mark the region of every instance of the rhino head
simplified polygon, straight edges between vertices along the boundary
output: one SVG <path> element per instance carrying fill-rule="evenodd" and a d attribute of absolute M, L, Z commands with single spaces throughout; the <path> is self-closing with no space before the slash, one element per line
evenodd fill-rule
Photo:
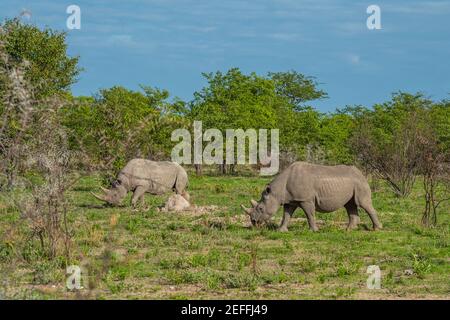
<path fill-rule="evenodd" d="M 127 191 L 125 187 L 119 183 L 114 183 L 112 187 L 113 188 L 107 189 L 100 187 L 104 194 L 100 195 L 99 195 L 92 193 L 93 196 L 99 200 L 106 202 L 109 204 L 113 205 L 117 205 L 117 206 L 121 204 L 127 193 Z"/>
<path fill-rule="evenodd" d="M 251 222 L 253 226 L 259 226 L 268 221 L 269 221 L 272 216 L 278 209 L 280 205 L 279 201 L 271 191 L 271 187 L 266 185 L 266 188 L 262 194 L 261 200 L 258 202 L 252 199 L 250 202 L 252 207 L 247 209 L 244 205 L 241 205 L 242 208 L 247 215 L 249 215 Z"/>

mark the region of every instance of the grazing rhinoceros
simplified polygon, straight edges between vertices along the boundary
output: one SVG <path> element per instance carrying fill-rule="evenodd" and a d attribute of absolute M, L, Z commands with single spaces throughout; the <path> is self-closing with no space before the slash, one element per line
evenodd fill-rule
<path fill-rule="evenodd" d="M 373 224 L 373 229 L 381 229 L 382 225 L 379 221 L 375 210 L 372 205 L 370 188 L 366 179 L 356 167 L 343 165 L 333 166 L 327 166 L 311 164 L 304 162 L 295 162 L 279 174 L 264 190 L 260 201 L 251 200 L 252 208 L 248 209 L 242 205 L 242 207 L 249 216 L 253 225 L 258 225 L 269 220 L 282 204 L 284 208 L 284 214 L 279 231 L 286 231 L 291 217 L 297 207 L 302 208 L 306 215 L 310 229 L 314 231 L 318 230 L 315 220 L 315 211 L 322 212 L 332 212 L 344 207 L 347 211 L 349 218 L 347 229 L 355 228 L 359 222 L 358 207 L 363 208 L 368 214 Z"/>
<path fill-rule="evenodd" d="M 188 177 L 186 171 L 177 163 L 165 161 L 157 162 L 144 159 L 134 159 L 129 161 L 123 169 L 119 173 L 116 180 L 112 185 L 111 189 L 102 188 L 104 195 L 101 196 L 93 194 L 97 199 L 115 205 L 119 205 L 130 190 L 133 192 L 131 203 L 134 208 L 137 203 L 140 199 L 144 204 L 144 194 L 148 193 L 156 195 L 160 195 L 172 190 L 189 200 L 186 190 L 188 182 Z"/>

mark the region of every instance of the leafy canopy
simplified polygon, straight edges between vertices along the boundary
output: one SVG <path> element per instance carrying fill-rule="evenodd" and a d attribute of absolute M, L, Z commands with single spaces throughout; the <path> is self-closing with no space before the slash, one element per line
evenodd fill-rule
<path fill-rule="evenodd" d="M 21 23 L 17 18 L 12 20 L 6 20 L 0 27 L 4 30 L 0 35 L 1 39 L 5 44 L 5 48 L 10 57 L 18 63 L 25 61 L 29 63 L 25 77 L 30 82 L 33 87 L 36 98 L 48 97 L 54 94 L 69 92 L 71 85 L 76 82 L 78 76 L 81 70 L 78 66 L 79 57 L 69 57 L 67 53 L 66 33 L 52 30 L 48 28 L 41 30 L 36 26 Z"/>

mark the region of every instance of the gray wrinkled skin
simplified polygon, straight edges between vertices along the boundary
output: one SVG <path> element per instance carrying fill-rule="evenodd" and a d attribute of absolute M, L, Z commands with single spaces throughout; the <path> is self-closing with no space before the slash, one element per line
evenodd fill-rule
<path fill-rule="evenodd" d="M 134 208 L 139 200 L 144 204 L 144 194 L 149 193 L 155 195 L 161 195 L 173 191 L 189 200 L 186 189 L 188 182 L 188 177 L 186 171 L 178 164 L 173 162 L 163 161 L 158 162 L 144 159 L 134 159 L 129 161 L 123 169 L 119 173 L 116 180 L 109 190 L 103 189 L 104 195 L 101 196 L 93 194 L 98 199 L 113 205 L 120 205 L 122 201 L 126 196 L 129 191 L 133 192 L 131 203 Z"/>
<path fill-rule="evenodd" d="M 382 225 L 379 221 L 375 210 L 372 205 L 371 190 L 365 177 L 356 167 L 343 165 L 333 166 L 316 165 L 303 162 L 295 162 L 278 175 L 266 188 L 263 192 L 259 202 L 251 200 L 252 208 L 248 209 L 242 206 L 245 211 L 250 217 L 252 224 L 256 226 L 268 221 L 281 205 L 285 209 L 279 231 L 288 231 L 289 220 L 297 208 L 301 208 L 305 213 L 311 230 L 318 231 L 315 219 L 315 212 L 332 212 L 344 207 L 349 217 L 348 230 L 356 227 L 359 222 L 358 207 L 364 209 L 368 214 L 373 224 L 373 229 L 381 229 Z"/>
<path fill-rule="evenodd" d="M 180 212 L 188 210 L 191 208 L 191 204 L 182 196 L 178 194 L 174 194 L 169 197 L 164 206 L 158 211 L 167 212 Z"/>

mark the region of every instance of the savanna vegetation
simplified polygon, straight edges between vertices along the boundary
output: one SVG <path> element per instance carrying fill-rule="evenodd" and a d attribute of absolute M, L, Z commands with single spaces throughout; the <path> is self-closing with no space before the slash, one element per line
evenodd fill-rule
<path fill-rule="evenodd" d="M 141 84 L 141 90 L 132 90 L 119 86 L 103 89 L 93 96 L 74 96 L 69 89 L 82 70 L 78 65 L 78 57 L 68 57 L 64 33 L 7 20 L 0 27 L 0 296 L 8 298 L 357 298 L 449 298 L 449 226 L 450 100 L 433 101 L 423 93 L 394 92 L 390 100 L 371 106 L 344 106 L 334 112 L 324 113 L 313 108 L 315 100 L 328 98 L 315 79 L 295 71 L 245 74 L 239 68 L 203 74 L 206 86 L 193 93 L 192 101 L 183 101 L 164 89 Z M 151 209 L 135 212 L 127 207 L 105 207 L 88 193 L 112 182 L 117 172 L 130 159 L 140 157 L 156 160 L 169 160 L 172 147 L 171 132 L 179 128 L 192 129 L 193 120 L 202 120 L 203 128 L 280 129 L 280 159 L 282 168 L 296 160 L 325 164 L 354 164 L 370 178 L 375 205 L 385 229 L 378 232 L 368 231 L 366 215 L 357 231 L 345 232 L 346 212 L 318 215 L 320 232 L 311 234 L 301 212 L 296 214 L 289 233 L 279 233 L 271 224 L 259 229 L 250 228 L 238 205 L 258 196 L 269 179 L 258 176 L 257 167 L 231 164 L 189 167 L 191 202 L 197 207 L 190 211 L 176 214 L 159 212 L 156 207 L 164 202 L 164 197 L 146 196 Z M 83 289 L 72 291 L 66 289 L 66 266 L 83 266 Z M 368 290 L 366 284 L 368 265 L 378 265 L 382 272 L 381 290 Z M 278 223 L 279 213 L 273 220 Z"/>

